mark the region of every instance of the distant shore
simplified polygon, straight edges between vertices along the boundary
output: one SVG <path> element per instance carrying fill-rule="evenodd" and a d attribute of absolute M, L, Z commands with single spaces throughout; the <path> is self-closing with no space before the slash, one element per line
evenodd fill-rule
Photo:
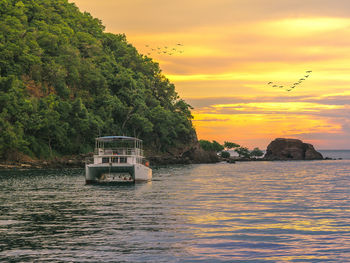
<path fill-rule="evenodd" d="M 0 170 L 23 169 L 54 169 L 77 168 L 85 168 L 85 159 L 91 157 L 93 154 L 85 154 L 83 155 L 66 156 L 60 157 L 56 157 L 50 160 L 39 159 L 35 159 L 22 161 L 0 161 Z M 186 165 L 187 164 L 214 163 L 226 162 L 229 163 L 242 162 L 281 161 L 293 161 L 291 160 L 274 160 L 262 158 L 242 158 L 236 157 L 224 158 L 218 157 L 217 159 L 207 160 L 202 162 L 197 160 L 196 161 L 192 160 L 187 157 L 181 158 L 182 157 L 159 156 L 155 156 L 147 158 L 150 162 L 151 166 L 155 167 L 160 166 L 182 164 Z M 340 160 L 343 158 L 331 158 L 327 157 L 322 160 Z"/>

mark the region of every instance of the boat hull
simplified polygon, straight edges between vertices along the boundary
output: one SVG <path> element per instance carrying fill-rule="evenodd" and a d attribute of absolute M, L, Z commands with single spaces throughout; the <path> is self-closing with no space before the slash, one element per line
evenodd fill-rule
<path fill-rule="evenodd" d="M 112 183 L 130 183 L 150 181 L 152 178 L 152 169 L 144 165 L 140 164 L 135 164 L 115 165 L 107 163 L 105 164 L 90 164 L 86 165 L 85 170 L 86 184 Z"/>

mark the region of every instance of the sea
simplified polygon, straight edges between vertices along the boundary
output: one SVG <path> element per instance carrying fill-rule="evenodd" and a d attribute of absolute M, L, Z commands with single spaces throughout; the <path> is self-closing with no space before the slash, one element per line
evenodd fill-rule
<path fill-rule="evenodd" d="M 312 161 L 238 162 L 234 164 L 221 163 L 213 164 L 179 165 L 154 168 L 152 182 L 130 185 L 85 185 L 83 169 L 46 170 L 0 170 L 0 262 L 350 262 L 350 151 L 321 151 L 324 155 L 337 160 Z"/>

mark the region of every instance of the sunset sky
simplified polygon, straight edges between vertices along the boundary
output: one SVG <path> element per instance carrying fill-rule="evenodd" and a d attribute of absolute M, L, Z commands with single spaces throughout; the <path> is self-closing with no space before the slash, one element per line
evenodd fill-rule
<path fill-rule="evenodd" d="M 141 53 L 151 57 L 160 64 L 164 74 L 176 85 L 176 89 L 180 96 L 193 106 L 194 123 L 199 139 L 216 140 L 220 142 L 232 141 L 250 148 L 257 147 L 265 149 L 270 141 L 277 137 L 298 138 L 313 144 L 318 149 L 350 149 L 350 1 L 346 0 L 185 0 L 168 1 L 152 0 L 74 0 L 81 11 L 85 11 L 102 20 L 107 32 L 118 33 L 125 33 L 129 42 L 135 46 Z M 266 84 L 271 81 L 276 85 L 290 86 L 304 76 L 308 70 L 312 70 L 309 77 L 290 91 Z M 158 47 L 164 50 L 173 50 L 173 54 L 158 53 Z"/>

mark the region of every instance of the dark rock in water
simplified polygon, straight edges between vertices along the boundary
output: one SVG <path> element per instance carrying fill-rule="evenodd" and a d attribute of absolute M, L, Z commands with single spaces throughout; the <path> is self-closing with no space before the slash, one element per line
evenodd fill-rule
<path fill-rule="evenodd" d="M 303 143 L 301 140 L 295 139 L 277 138 L 268 145 L 266 153 L 263 159 L 270 160 L 322 160 L 323 158 L 322 154 L 318 152 L 314 149 L 313 145 L 307 143 Z"/>

